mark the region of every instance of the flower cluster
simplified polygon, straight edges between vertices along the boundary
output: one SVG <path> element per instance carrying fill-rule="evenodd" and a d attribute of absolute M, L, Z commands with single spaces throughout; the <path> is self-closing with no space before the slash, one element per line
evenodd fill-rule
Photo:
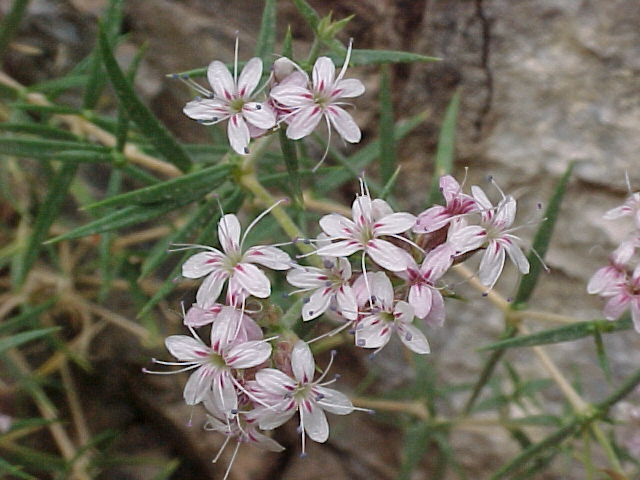
<path fill-rule="evenodd" d="M 257 88 L 263 73 L 263 64 L 260 58 L 254 57 L 247 62 L 238 77 L 237 40 L 233 76 L 222 62 L 215 60 L 208 66 L 207 76 L 212 92 L 186 77 L 181 78 L 202 95 L 186 105 L 183 110 L 186 115 L 206 125 L 228 121 L 227 132 L 230 144 L 234 151 L 240 154 L 248 154 L 250 139 L 261 136 L 283 123 L 287 124 L 286 135 L 295 140 L 308 136 L 324 118 L 330 134 L 332 126 L 344 140 L 351 143 L 359 143 L 361 136 L 360 129 L 351 116 L 342 106 L 349 105 L 342 100 L 363 95 L 365 89 L 360 79 L 344 79 L 351 54 L 350 45 L 343 65 L 337 76 L 334 62 L 327 57 L 320 57 L 316 60 L 311 77 L 290 59 L 283 57 L 275 61 L 269 78 L 261 88 Z M 262 101 L 255 100 L 262 95 Z"/>
<path fill-rule="evenodd" d="M 588 293 L 598 295 L 607 300 L 604 309 L 605 319 L 614 320 L 621 316 L 629 308 L 636 331 L 640 332 L 640 264 L 636 254 L 640 245 L 640 193 L 636 192 L 629 195 L 624 204 L 605 213 L 603 218 L 607 220 L 614 220 L 626 217 L 631 217 L 633 232 L 609 255 L 609 263 L 597 271 L 590 280 L 587 287 Z"/>
<path fill-rule="evenodd" d="M 419 355 L 431 352 L 424 330 L 426 326 L 442 326 L 445 316 L 441 279 L 453 264 L 465 260 L 479 251 L 482 255 L 477 275 L 488 288 L 494 286 L 508 255 L 523 274 L 528 271 L 528 263 L 513 232 L 516 203 L 513 197 L 501 193 L 502 198 L 495 207 L 479 187 L 473 186 L 469 196 L 452 176 L 445 176 L 439 181 L 446 205 L 432 207 L 416 216 L 406 212 L 395 212 L 385 200 L 372 198 L 363 180 L 351 209 L 351 218 L 335 213 L 327 214 L 318 221 L 322 232 L 316 239 L 304 241 L 315 246 L 313 252 L 297 257 L 305 260 L 313 257 L 314 266 L 296 263 L 279 245 L 244 247 L 248 232 L 269 210 L 257 217 L 242 235 L 239 219 L 233 214 L 222 215 L 218 225 L 220 249 L 201 245 L 186 246 L 203 250 L 189 258 L 182 266 L 183 277 L 203 280 L 197 291 L 196 300 L 183 317 L 192 335 L 173 335 L 166 339 L 166 347 L 178 362 L 154 361 L 162 365 L 183 366 L 179 371 L 192 371 L 183 392 L 185 402 L 190 405 L 203 404 L 209 414 L 206 428 L 220 432 L 237 444 L 248 443 L 266 450 L 278 451 L 283 448 L 264 432 L 278 427 L 297 414 L 304 455 L 306 437 L 317 442 L 325 442 L 330 434 L 325 412 L 341 415 L 357 410 L 346 395 L 328 387 L 335 379 L 326 380 L 330 364 L 316 380 L 316 362 L 308 345 L 324 337 L 347 329 L 352 335 L 355 346 L 379 352 L 395 336 L 409 349 Z M 323 316 L 335 324 L 325 334 L 305 342 L 276 323 L 261 321 L 260 309 L 250 310 L 253 304 L 264 305 L 271 293 L 271 281 L 260 267 L 286 272 L 287 282 L 298 289 L 288 295 L 302 295 L 301 321 L 310 321 Z M 196 329 L 209 328 L 209 341 L 204 341 Z"/>

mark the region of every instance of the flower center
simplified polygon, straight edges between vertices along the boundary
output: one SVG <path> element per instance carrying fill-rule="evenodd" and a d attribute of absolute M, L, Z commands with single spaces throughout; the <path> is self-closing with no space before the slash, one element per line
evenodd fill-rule
<path fill-rule="evenodd" d="M 229 109 L 234 113 L 240 113 L 242 110 L 245 104 L 245 100 L 242 98 L 236 98 L 229 103 Z"/>
<path fill-rule="evenodd" d="M 211 353 L 209 356 L 209 363 L 214 366 L 220 368 L 225 367 L 226 365 L 224 358 L 220 355 L 216 353 Z"/>

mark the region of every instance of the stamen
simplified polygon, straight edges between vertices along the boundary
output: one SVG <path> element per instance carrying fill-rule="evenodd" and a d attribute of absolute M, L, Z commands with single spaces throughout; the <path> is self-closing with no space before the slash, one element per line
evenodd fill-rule
<path fill-rule="evenodd" d="M 238 58 L 239 40 L 239 36 L 238 38 L 239 31 L 236 31 L 235 47 L 234 52 L 234 83 L 237 88 L 237 72 Z"/>
<path fill-rule="evenodd" d="M 227 436 L 224 441 L 218 452 L 212 461 L 212 463 L 217 463 L 222 453 L 226 447 L 231 438 L 232 437 Z"/>
<path fill-rule="evenodd" d="M 315 338 L 308 341 L 306 343 L 310 344 L 327 337 L 333 336 L 352 325 L 354 321 L 349 321 L 344 324 L 334 329 Z"/>
<path fill-rule="evenodd" d="M 342 79 L 346 72 L 351 56 L 352 50 L 353 38 L 350 38 L 345 59 L 342 67 L 337 78 L 335 80 L 334 84 L 339 82 Z"/>
<path fill-rule="evenodd" d="M 234 462 L 240 446 L 240 442 L 238 441 L 235 448 L 231 459 L 228 467 L 223 478 L 223 480 L 227 480 Z"/>
<path fill-rule="evenodd" d="M 285 199 L 280 199 L 275 203 L 264 211 L 253 220 L 246 229 L 244 233 L 240 242 L 240 249 L 241 249 L 248 234 L 255 225 L 275 208 L 282 203 L 286 201 Z"/>
<path fill-rule="evenodd" d="M 155 371 L 149 370 L 146 368 L 142 368 L 142 372 L 147 374 L 164 375 L 170 375 L 185 372 L 201 366 L 201 364 L 194 364 L 179 370 L 173 371 Z"/>

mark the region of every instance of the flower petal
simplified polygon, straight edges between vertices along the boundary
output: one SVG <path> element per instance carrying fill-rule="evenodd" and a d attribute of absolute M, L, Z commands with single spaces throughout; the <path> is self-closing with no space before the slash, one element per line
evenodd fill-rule
<path fill-rule="evenodd" d="M 289 118 L 290 122 L 286 132 L 288 138 L 295 140 L 308 136 L 317 126 L 322 116 L 322 109 L 317 105 L 313 104 L 301 108 Z"/>
<path fill-rule="evenodd" d="M 384 268 L 390 271 L 395 272 L 406 270 L 407 268 L 405 257 L 402 250 L 391 243 L 387 241 L 377 238 L 367 242 L 365 250 L 375 263 Z"/>
<path fill-rule="evenodd" d="M 294 376 L 299 383 L 310 383 L 313 379 L 315 371 L 315 364 L 313 356 L 309 347 L 306 342 L 299 340 L 294 345 L 291 355 L 291 365 Z"/>
<path fill-rule="evenodd" d="M 605 305 L 603 312 L 607 320 L 615 320 L 621 316 L 625 311 L 628 307 L 631 300 L 630 296 L 625 293 L 621 293 L 611 298 Z"/>
<path fill-rule="evenodd" d="M 407 324 L 403 324 L 401 325 L 397 325 L 397 332 L 400 339 L 405 346 L 417 354 L 426 354 L 430 353 L 430 348 L 427 340 L 423 332 L 413 325 Z"/>
<path fill-rule="evenodd" d="M 286 85 L 282 84 L 275 87 L 271 90 L 270 95 L 277 103 L 285 107 L 307 107 L 314 104 L 313 99 L 313 95 L 310 90 L 303 85 Z"/>
<path fill-rule="evenodd" d="M 342 108 L 334 105 L 330 105 L 326 107 L 325 113 L 328 117 L 331 123 L 340 136 L 346 141 L 350 143 L 358 143 L 361 139 L 361 132 L 358 126 L 353 119 L 351 115 Z"/>
<path fill-rule="evenodd" d="M 353 98 L 362 95 L 365 91 L 365 87 L 359 79 L 352 78 L 348 79 L 341 80 L 335 84 L 333 90 L 331 94 L 335 99 L 340 98 Z"/>
<path fill-rule="evenodd" d="M 231 416 L 233 410 L 237 409 L 238 403 L 237 393 L 235 388 L 231 379 L 231 374 L 227 371 L 220 371 L 215 375 L 212 387 L 212 399 L 219 409 L 224 412 L 227 416 Z"/>
<path fill-rule="evenodd" d="M 238 218 L 235 214 L 227 214 L 222 217 L 218 223 L 218 238 L 224 250 L 227 254 L 235 253 L 239 248 L 241 228 Z"/>
<path fill-rule="evenodd" d="M 449 223 L 451 219 L 451 215 L 445 207 L 437 205 L 424 211 L 418 215 L 413 231 L 417 233 L 428 233 L 435 232 Z"/>
<path fill-rule="evenodd" d="M 322 56 L 317 59 L 314 65 L 312 73 L 312 79 L 314 90 L 324 92 L 333 87 L 335 76 L 335 66 L 332 60 L 326 56 Z"/>
<path fill-rule="evenodd" d="M 478 276 L 481 283 L 491 289 L 495 284 L 503 269 L 505 260 L 505 249 L 501 247 L 499 243 L 494 241 L 491 241 L 482 257 L 479 268 Z"/>
<path fill-rule="evenodd" d="M 237 114 L 230 117 L 227 128 L 227 132 L 230 144 L 234 151 L 239 154 L 244 155 L 248 153 L 248 145 L 250 141 L 250 134 L 246 122 L 241 114 Z"/>
<path fill-rule="evenodd" d="M 343 415 L 350 414 L 354 409 L 351 401 L 346 395 L 336 390 L 318 386 L 313 389 L 314 393 L 318 393 L 322 396 L 317 402 L 317 404 L 327 411 L 334 414 Z"/>
<path fill-rule="evenodd" d="M 354 240 L 342 240 L 320 248 L 316 250 L 316 254 L 321 256 L 336 257 L 346 257 L 358 251 L 364 249 L 361 243 Z"/>
<path fill-rule="evenodd" d="M 239 263 L 234 267 L 233 274 L 233 278 L 237 281 L 240 286 L 246 290 L 252 295 L 259 298 L 265 298 L 269 297 L 271 292 L 270 283 L 265 273 L 254 265 L 249 263 Z"/>
<path fill-rule="evenodd" d="M 182 266 L 182 275 L 187 278 L 199 278 L 209 273 L 218 268 L 223 258 L 223 254 L 217 250 L 213 249 L 213 251 L 207 251 L 198 253 L 190 257 Z"/>
<path fill-rule="evenodd" d="M 413 308 L 415 312 L 415 316 L 422 319 L 428 315 L 431 309 L 432 299 L 432 289 L 424 283 L 419 283 L 411 286 L 409 291 L 408 300 L 409 303 Z"/>
<path fill-rule="evenodd" d="M 266 246 L 255 246 L 247 250 L 242 259 L 247 262 L 256 263 L 260 264 L 274 270 L 287 270 L 291 268 L 292 264 L 290 256 L 285 252 L 276 247 Z"/>
<path fill-rule="evenodd" d="M 445 316 L 445 311 L 444 302 L 443 298 L 441 294 L 437 289 L 432 289 L 432 301 L 431 308 L 428 314 L 423 320 L 428 324 L 434 326 L 441 326 L 444 324 Z"/>
<path fill-rule="evenodd" d="M 380 305 L 386 311 L 391 311 L 394 298 L 394 291 L 390 280 L 384 272 L 375 272 L 368 276 L 369 283 L 371 290 L 371 295 L 375 298 L 374 303 Z"/>
<path fill-rule="evenodd" d="M 247 62 L 242 70 L 238 79 L 237 90 L 238 95 L 244 98 L 248 97 L 255 89 L 262 75 L 263 66 L 261 58 L 255 57 Z"/>
<path fill-rule="evenodd" d="M 211 349 L 204 344 L 204 343 L 193 337 L 184 335 L 172 335 L 165 339 L 165 345 L 169 352 L 176 358 L 182 361 L 200 361 L 205 359 L 211 353 Z"/>
<path fill-rule="evenodd" d="M 280 444 L 276 441 L 254 429 L 246 429 L 246 433 L 245 437 L 249 439 L 249 443 L 254 446 L 260 449 L 273 452 L 281 452 L 285 450 L 285 447 Z"/>
<path fill-rule="evenodd" d="M 280 396 L 284 396 L 294 390 L 296 383 L 287 375 L 281 371 L 273 368 L 266 368 L 259 370 L 256 374 L 256 381 L 260 387 L 269 393 Z"/>
<path fill-rule="evenodd" d="M 212 369 L 205 365 L 200 367 L 190 375 L 183 392 L 183 397 L 187 405 L 195 405 L 201 402 L 210 392 L 214 378 L 213 377 L 215 372 Z"/>
<path fill-rule="evenodd" d="M 408 303 L 404 301 L 398 301 L 395 306 L 393 312 L 394 317 L 396 321 L 396 325 L 401 324 L 408 324 L 412 323 L 415 316 L 414 310 L 412 306 Z"/>
<path fill-rule="evenodd" d="M 323 314 L 329 307 L 331 300 L 333 297 L 334 292 L 332 288 L 323 286 L 315 291 L 310 297 L 308 302 L 303 305 L 302 311 L 303 321 L 309 321 Z"/>
<path fill-rule="evenodd" d="M 517 237 L 508 234 L 504 236 L 507 241 L 505 246 L 508 255 L 511 260 L 517 267 L 522 274 L 525 275 L 529 272 L 530 265 L 528 260 L 520 248 L 516 243 Z"/>
<path fill-rule="evenodd" d="M 398 212 L 399 213 L 394 213 L 378 220 L 373 224 L 372 228 L 374 232 L 374 235 L 386 235 L 402 233 L 410 229 L 415 225 L 416 217 L 410 213 Z"/>
<path fill-rule="evenodd" d="M 209 274 L 200 286 L 196 294 L 196 304 L 201 308 L 207 309 L 216 303 L 222 289 L 224 282 L 227 277 L 227 273 L 222 270 L 217 270 Z"/>
<path fill-rule="evenodd" d="M 325 270 L 314 267 L 306 267 L 296 266 L 287 272 L 287 281 L 292 285 L 301 288 L 316 288 L 324 286 L 328 278 Z"/>
<path fill-rule="evenodd" d="M 314 402 L 306 400 L 300 406 L 300 412 L 301 422 L 307 435 L 313 440 L 317 442 L 322 443 L 328 439 L 329 433 L 328 423 L 323 409 Z"/>
<path fill-rule="evenodd" d="M 270 357 L 272 349 L 271 344 L 265 341 L 249 341 L 231 347 L 225 356 L 225 361 L 227 365 L 235 369 L 244 369 L 254 367 L 260 365 Z"/>
<path fill-rule="evenodd" d="M 352 288 L 348 285 L 343 285 L 336 291 L 336 299 L 338 307 L 338 310 L 343 317 L 349 320 L 356 320 L 358 315 L 358 308 L 355 294 Z"/>
<path fill-rule="evenodd" d="M 352 238 L 355 234 L 356 226 L 350 219 L 338 214 L 330 214 L 322 217 L 319 222 L 320 226 L 325 233 L 332 238 L 337 239 L 343 239 Z"/>
<path fill-rule="evenodd" d="M 232 99 L 235 92 L 235 84 L 233 78 L 230 73 L 225 64 L 219 61 L 214 61 L 209 64 L 207 72 L 208 80 L 215 93 L 216 97 L 229 101 Z"/>
<path fill-rule="evenodd" d="M 371 199 L 368 195 L 357 195 L 352 205 L 352 216 L 353 220 L 357 225 L 362 226 L 367 225 L 373 221 L 373 205 Z"/>
<path fill-rule="evenodd" d="M 355 345 L 364 348 L 379 348 L 387 344 L 390 338 L 392 330 L 391 325 L 383 320 L 377 315 L 373 314 L 366 317 L 361 320 L 356 328 L 355 339 Z"/>
<path fill-rule="evenodd" d="M 273 128 L 276 123 L 276 113 L 267 103 L 250 102 L 243 105 L 242 114 L 245 120 L 250 124 L 261 129 L 266 130 Z"/>
<path fill-rule="evenodd" d="M 228 105 L 224 102 L 217 99 L 199 99 L 188 102 L 183 109 L 183 113 L 192 119 L 206 121 L 216 121 L 223 120 L 230 115 L 230 111 Z"/>
<path fill-rule="evenodd" d="M 296 410 L 295 408 L 288 408 L 282 411 L 273 409 L 263 408 L 258 408 L 253 410 L 257 413 L 247 418 L 253 417 L 257 418 L 259 427 L 264 430 L 272 430 L 282 425 L 292 417 Z M 294 403 L 292 399 L 291 403 Z"/>
<path fill-rule="evenodd" d="M 212 323 L 216 319 L 222 305 L 215 303 L 210 308 L 204 309 L 194 304 L 187 312 L 184 318 L 184 325 L 197 328 Z"/>

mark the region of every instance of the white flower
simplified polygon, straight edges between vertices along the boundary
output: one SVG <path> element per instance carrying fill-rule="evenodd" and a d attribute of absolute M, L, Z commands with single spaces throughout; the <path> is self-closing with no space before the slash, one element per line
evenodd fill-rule
<path fill-rule="evenodd" d="M 238 402 L 236 388 L 238 384 L 234 376 L 234 371 L 258 366 L 267 360 L 271 353 L 271 345 L 265 340 L 242 341 L 236 334 L 240 329 L 241 311 L 226 305 L 220 312 L 211 331 L 211 348 L 196 336 L 174 335 L 167 338 L 164 343 L 169 351 L 180 362 L 166 362 L 155 360 L 155 363 L 166 365 L 180 365 L 186 367 L 179 371 L 194 370 L 186 384 L 183 393 L 185 401 L 188 405 L 198 404 L 209 395 L 219 409 L 230 414 L 237 408 Z M 147 373 L 159 373 L 146 370 Z"/>
<path fill-rule="evenodd" d="M 210 247 L 201 247 L 207 250 L 194 255 L 187 260 L 182 267 L 183 276 L 189 278 L 199 278 L 207 276 L 197 291 L 196 300 L 198 306 L 202 308 L 208 308 L 216 302 L 227 278 L 229 279 L 229 294 L 233 297 L 243 298 L 248 294 L 261 298 L 267 298 L 271 292 L 269 280 L 262 270 L 253 264 L 259 264 L 275 270 L 288 270 L 291 266 L 290 256 L 278 248 L 271 246 L 253 246 L 243 253 L 242 248 L 245 239 L 252 226 L 270 210 L 267 210 L 254 220 L 241 239 L 240 234 L 241 230 L 239 221 L 234 214 L 224 215 L 218 223 L 218 235 L 223 251 Z"/>
<path fill-rule="evenodd" d="M 302 341 L 297 341 L 290 356 L 294 379 L 279 370 L 271 368 L 263 369 L 257 372 L 252 390 L 256 396 L 269 405 L 259 407 L 247 414 L 249 419 L 256 419 L 260 427 L 265 430 L 271 430 L 281 425 L 293 416 L 295 412 L 299 412 L 303 455 L 305 451 L 305 434 L 314 441 L 322 443 L 328 439 L 329 431 L 325 411 L 340 415 L 350 414 L 355 408 L 347 396 L 335 390 L 322 386 L 331 382 L 321 383 L 329 367 L 321 377 L 314 382 L 315 366 L 313 356 L 307 344 Z"/>
<path fill-rule="evenodd" d="M 337 312 L 348 320 L 355 320 L 357 316 L 357 308 L 355 296 L 349 284 L 351 277 L 351 266 L 345 258 L 338 258 L 335 262 L 330 259 L 324 259 L 324 268 L 310 267 L 297 267 L 290 270 L 287 274 L 287 280 L 290 284 L 298 287 L 305 291 L 313 291 L 304 304 L 302 310 L 303 321 L 307 321 L 322 315 L 330 306 L 332 301 L 336 303 Z"/>
<path fill-rule="evenodd" d="M 380 349 L 388 343 L 394 330 L 406 347 L 418 354 L 426 354 L 431 351 L 427 340 L 423 333 L 416 327 L 412 325 L 414 317 L 414 311 L 411 305 L 404 301 L 395 301 L 393 287 L 389 279 L 384 272 L 364 274 L 356 280 L 354 285 L 359 305 L 369 304 L 371 311 L 363 316 L 357 323 L 355 330 L 355 345 L 365 348 L 373 348 Z"/>
<path fill-rule="evenodd" d="M 240 154 L 249 154 L 248 145 L 251 137 L 259 136 L 276 125 L 276 114 L 268 104 L 253 101 L 253 94 L 262 75 L 263 65 L 261 59 L 256 57 L 249 60 L 238 77 L 237 72 L 237 40 L 234 67 L 234 76 L 232 77 L 225 64 L 219 61 L 213 61 L 209 66 L 207 72 L 208 80 L 213 90 L 212 98 L 198 98 L 188 103 L 183 110 L 186 115 L 206 125 L 212 125 L 228 119 L 227 132 L 230 144 L 234 151 Z"/>
<path fill-rule="evenodd" d="M 290 139 L 299 139 L 308 135 L 315 129 L 323 117 L 330 129 L 331 124 L 343 139 L 350 143 L 358 143 L 361 138 L 361 131 L 349 113 L 340 106 L 345 104 L 339 100 L 346 98 L 354 98 L 364 93 L 365 87 L 359 79 L 343 79 L 347 69 L 351 53 L 351 46 L 349 46 L 345 61 L 337 77 L 335 75 L 335 66 L 332 60 L 324 56 L 317 59 L 313 68 L 312 77 L 312 83 L 310 87 L 288 84 L 279 85 L 273 88 L 269 95 L 282 107 L 292 111 L 286 134 Z"/>
<path fill-rule="evenodd" d="M 486 249 L 482 257 L 479 268 L 479 281 L 490 288 L 495 284 L 503 269 L 507 254 L 523 275 L 529 273 L 529 262 L 519 246 L 520 238 L 510 233 L 513 229 L 511 227 L 514 221 L 516 212 L 516 200 L 510 195 L 504 196 L 497 206 L 493 206 L 482 189 L 476 186 L 472 186 L 472 194 L 480 209 L 481 219 L 481 225 L 486 234 L 484 245 Z"/>
<path fill-rule="evenodd" d="M 315 253 L 322 256 L 333 257 L 346 257 L 360 250 L 371 257 L 373 261 L 385 269 L 396 272 L 406 270 L 407 266 L 403 250 L 386 240 L 379 237 L 390 236 L 404 241 L 408 241 L 397 235 L 412 228 L 415 223 L 415 218 L 412 214 L 400 212 L 395 214 L 389 205 L 384 201 L 380 199 L 371 200 L 368 194 L 363 193 L 355 198 L 352 208 L 352 220 L 338 214 L 330 214 L 321 218 L 320 225 L 330 240 L 336 240 L 337 242 L 319 248 Z"/>

